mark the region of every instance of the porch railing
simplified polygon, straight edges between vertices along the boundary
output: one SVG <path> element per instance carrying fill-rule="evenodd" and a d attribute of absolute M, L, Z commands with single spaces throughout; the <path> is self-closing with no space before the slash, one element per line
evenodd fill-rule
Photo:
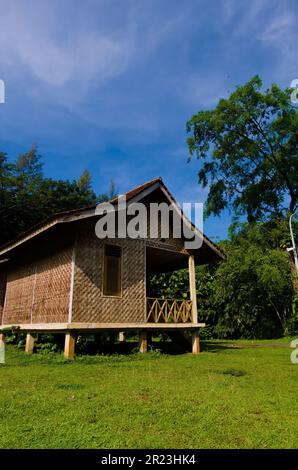
<path fill-rule="evenodd" d="M 152 298 L 147 298 L 147 314 L 146 321 L 156 323 L 183 323 L 192 322 L 192 304 L 191 300 L 175 300 Z"/>

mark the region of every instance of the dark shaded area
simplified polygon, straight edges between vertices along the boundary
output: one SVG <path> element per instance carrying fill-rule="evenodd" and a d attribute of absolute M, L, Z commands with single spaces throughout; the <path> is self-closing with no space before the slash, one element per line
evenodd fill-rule
<path fill-rule="evenodd" d="M 224 350 L 243 349 L 238 346 L 235 346 L 233 343 L 229 342 L 222 342 L 224 341 L 219 342 L 213 341 L 215 342 L 209 341 L 202 341 L 201 344 L 201 350 L 204 351 L 214 353 Z"/>
<path fill-rule="evenodd" d="M 228 375 L 236 377 L 240 377 L 246 375 L 247 373 L 245 371 L 236 369 L 228 369 L 221 372 L 218 372 L 224 375 Z"/>

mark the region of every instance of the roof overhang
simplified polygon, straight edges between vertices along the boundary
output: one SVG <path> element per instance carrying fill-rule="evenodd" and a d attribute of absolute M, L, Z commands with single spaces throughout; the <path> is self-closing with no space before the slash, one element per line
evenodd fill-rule
<path fill-rule="evenodd" d="M 65 224 L 95 217 L 98 217 L 98 209 L 99 205 L 82 209 L 63 212 L 54 215 L 44 221 L 33 227 L 28 231 L 0 247 L 0 264 L 8 261 L 7 254 L 29 241 L 43 233 L 60 224 Z M 209 248 L 218 260 L 225 259 L 225 256 L 218 246 L 213 243 L 209 238 L 200 231 L 195 226 L 182 211 L 179 205 L 163 182 L 160 177 L 152 180 L 140 186 L 135 188 L 124 195 L 128 204 L 139 202 L 159 188 L 167 200 L 182 218 L 183 222 L 194 235 L 202 239 L 202 244 Z M 121 197 L 116 197 L 108 202 L 116 206 L 116 210 Z M 6 258 L 1 260 L 1 256 L 6 256 Z"/>

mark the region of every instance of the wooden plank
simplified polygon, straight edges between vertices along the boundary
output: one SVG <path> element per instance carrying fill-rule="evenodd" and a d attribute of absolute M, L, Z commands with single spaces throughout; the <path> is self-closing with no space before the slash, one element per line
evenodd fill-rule
<path fill-rule="evenodd" d="M 146 353 L 148 348 L 148 345 L 147 332 L 143 330 L 139 332 L 139 349 L 140 353 Z"/>
<path fill-rule="evenodd" d="M 2 329 L 17 327 L 22 331 L 35 332 L 49 332 L 51 331 L 62 332 L 74 330 L 118 330 L 123 331 L 128 330 L 151 329 L 157 330 L 184 329 L 198 329 L 206 326 L 206 323 L 157 323 L 153 322 L 145 323 L 96 323 L 74 322 L 72 323 L 47 323 L 11 325 L 1 325 Z"/>
<path fill-rule="evenodd" d="M 26 340 L 25 352 L 28 354 L 32 354 L 34 350 L 34 346 L 36 339 L 37 338 L 33 335 L 29 333 L 27 333 Z"/>
<path fill-rule="evenodd" d="M 192 334 L 192 353 L 195 354 L 199 354 L 200 352 L 200 340 L 199 333 L 198 331 L 194 331 Z"/>
<path fill-rule="evenodd" d="M 65 335 L 65 339 L 64 356 L 66 359 L 70 359 L 70 360 L 74 359 L 75 351 L 76 334 L 73 332 L 67 332 Z"/>
<path fill-rule="evenodd" d="M 192 322 L 194 323 L 198 323 L 197 303 L 196 286 L 195 268 L 195 264 L 194 255 L 190 255 L 189 258 L 189 278 L 190 294 L 190 298 L 192 302 Z"/>

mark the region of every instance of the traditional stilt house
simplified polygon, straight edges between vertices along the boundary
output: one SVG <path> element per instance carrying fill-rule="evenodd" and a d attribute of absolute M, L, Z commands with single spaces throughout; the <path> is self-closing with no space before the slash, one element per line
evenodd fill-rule
<path fill-rule="evenodd" d="M 218 247 L 194 227 L 184 214 L 178 211 L 183 224 L 188 226 L 195 236 L 201 237 L 201 247 L 187 249 L 184 237 L 174 238 L 172 226 L 168 236 L 164 238 L 160 226 L 156 237 L 122 238 L 97 238 L 95 227 L 104 215 L 95 206 L 84 209 L 60 213 L 51 217 L 28 232 L 0 248 L 0 330 L 15 325 L 27 333 L 26 351 L 32 353 L 36 334 L 42 332 L 52 332 L 65 334 L 65 357 L 72 358 L 75 351 L 76 336 L 81 332 L 92 332 L 108 331 L 123 332 L 131 330 L 140 332 L 140 351 L 147 351 L 147 331 L 192 331 L 193 353 L 199 352 L 199 329 L 205 325 L 198 320 L 195 278 L 195 265 L 221 260 L 225 257 Z M 152 273 L 167 272 L 187 267 L 189 271 L 189 300 L 148 298 L 146 281 Z M 174 208 L 178 207 L 174 199 L 160 178 L 156 178 L 126 193 L 125 197 L 128 208 L 137 203 L 141 203 L 147 208 L 153 203 L 158 204 L 163 203 Z M 115 209 L 115 214 L 119 209 L 119 199 L 115 198 L 109 202 Z"/>

